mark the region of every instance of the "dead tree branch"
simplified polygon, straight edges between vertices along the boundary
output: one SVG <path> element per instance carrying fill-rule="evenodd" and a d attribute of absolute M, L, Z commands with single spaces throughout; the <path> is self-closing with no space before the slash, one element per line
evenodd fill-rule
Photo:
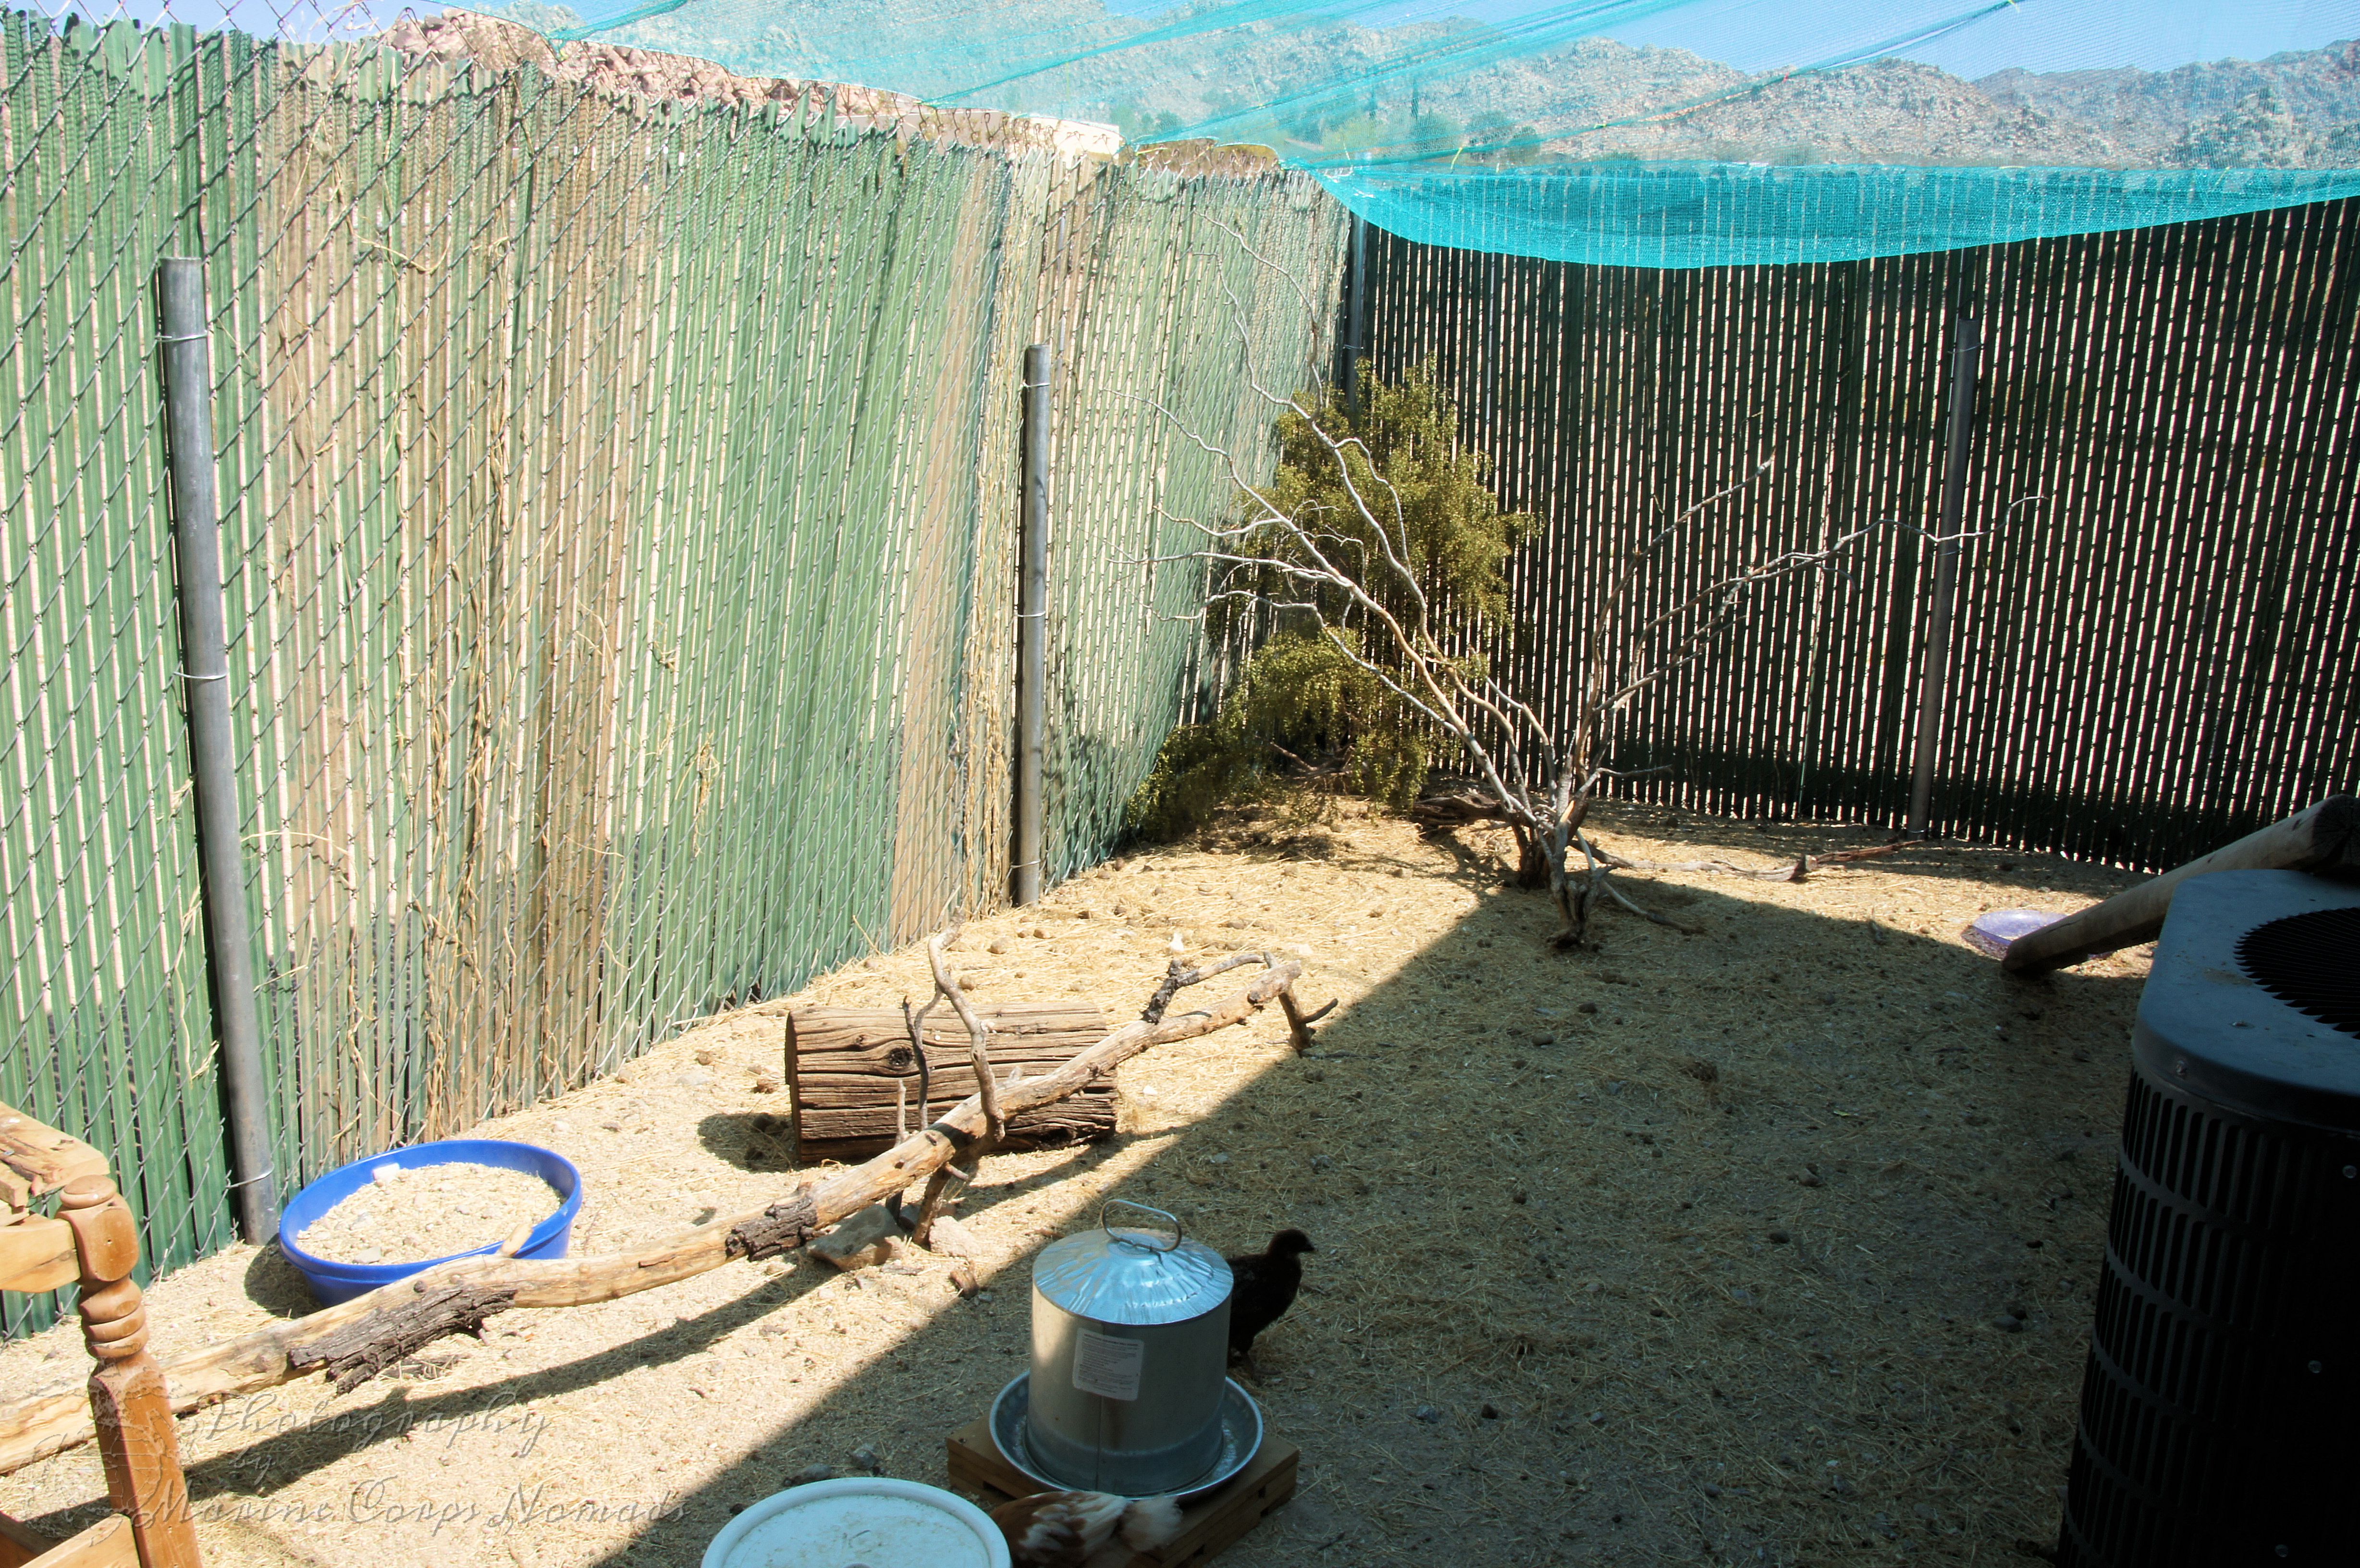
<path fill-rule="evenodd" d="M 1005 1136 L 1005 1124 L 989 1051 L 989 1028 L 974 1011 L 956 977 L 950 973 L 945 954 L 948 942 L 958 936 L 960 928 L 954 927 L 928 941 L 927 951 L 937 993 L 948 1001 L 969 1031 L 972 1055 L 986 1126 L 986 1146 L 998 1144 Z"/>

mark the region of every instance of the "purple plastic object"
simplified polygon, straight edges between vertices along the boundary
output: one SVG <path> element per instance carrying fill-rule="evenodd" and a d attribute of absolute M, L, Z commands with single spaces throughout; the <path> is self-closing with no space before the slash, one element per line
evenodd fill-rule
<path fill-rule="evenodd" d="M 1986 912 L 1977 917 L 1961 933 L 1966 943 L 1993 959 L 2003 958 L 2012 942 L 2065 918 L 2058 913 L 2024 909 L 2011 909 Z"/>

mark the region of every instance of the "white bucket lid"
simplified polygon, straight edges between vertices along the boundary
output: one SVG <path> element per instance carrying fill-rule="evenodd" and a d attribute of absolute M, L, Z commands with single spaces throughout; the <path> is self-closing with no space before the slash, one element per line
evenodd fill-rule
<path fill-rule="evenodd" d="M 737 1516 L 707 1547 L 702 1568 L 1011 1568 L 1004 1536 L 985 1512 L 952 1493 L 921 1484 L 888 1478 L 849 1477 L 803 1485 L 765 1498 Z"/>

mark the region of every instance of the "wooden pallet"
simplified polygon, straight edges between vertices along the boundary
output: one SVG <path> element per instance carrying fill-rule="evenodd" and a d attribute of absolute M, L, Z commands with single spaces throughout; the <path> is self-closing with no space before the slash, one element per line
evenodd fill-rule
<path fill-rule="evenodd" d="M 1207 1563 L 1254 1529 L 1268 1514 L 1290 1499 L 1295 1491 L 1299 1453 L 1295 1445 L 1266 1432 L 1261 1450 L 1248 1468 L 1219 1491 L 1184 1508 L 1180 1533 L 1166 1546 L 1121 1559 L 1117 1568 L 1190 1568 Z M 1043 1489 L 1004 1459 L 990 1437 L 988 1418 L 979 1418 L 947 1438 L 949 1476 L 954 1484 L 972 1491 L 996 1493 L 1005 1497 L 1026 1496 Z"/>

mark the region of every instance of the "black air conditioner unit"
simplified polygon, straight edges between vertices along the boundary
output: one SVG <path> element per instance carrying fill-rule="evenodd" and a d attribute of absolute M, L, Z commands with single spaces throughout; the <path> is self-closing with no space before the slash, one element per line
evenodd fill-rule
<path fill-rule="evenodd" d="M 2058 1557 L 2072 1568 L 2226 1568 L 2360 1564 L 2360 888 L 2294 872 L 2245 871 L 2197 877 L 2178 888 L 2139 1005 L 2131 1083 Z"/>

